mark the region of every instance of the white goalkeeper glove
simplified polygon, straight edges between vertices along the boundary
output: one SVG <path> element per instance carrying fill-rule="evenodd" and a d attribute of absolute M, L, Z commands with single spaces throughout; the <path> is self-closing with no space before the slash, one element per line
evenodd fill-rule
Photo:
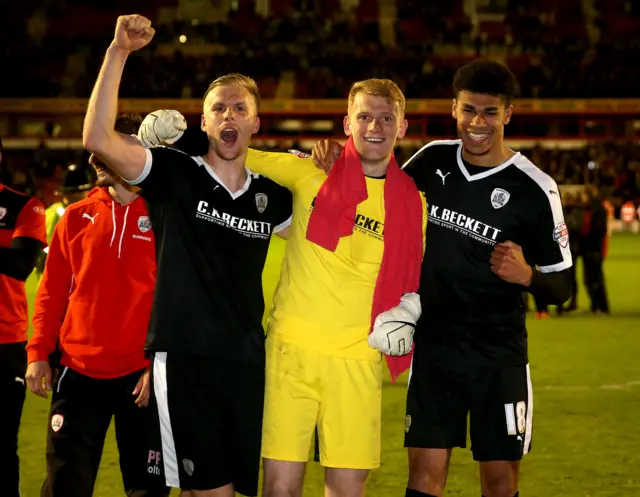
<path fill-rule="evenodd" d="M 412 349 L 413 339 L 416 324 L 421 314 L 421 306 L 419 294 L 413 293 L 407 293 L 402 297 L 399 305 L 388 310 L 378 315 L 375 319 L 373 329 L 368 338 L 369 345 L 386 355 L 395 356 L 401 356 L 410 353 Z"/>
<path fill-rule="evenodd" d="M 187 122 L 183 115 L 179 112 L 175 110 L 157 110 L 147 115 L 140 126 L 138 133 L 138 138 L 145 148 L 152 148 L 164 144 L 170 145 L 179 140 L 182 136 L 187 128 Z"/>

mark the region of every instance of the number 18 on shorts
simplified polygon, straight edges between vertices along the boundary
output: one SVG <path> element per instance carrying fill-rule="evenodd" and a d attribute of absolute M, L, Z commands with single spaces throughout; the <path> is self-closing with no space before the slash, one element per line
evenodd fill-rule
<path fill-rule="evenodd" d="M 405 447 L 430 448 L 441 448 L 466 447 L 467 435 L 467 416 L 469 416 L 471 450 L 476 461 L 519 460 L 531 450 L 533 404 L 529 365 L 501 368 L 471 368 L 455 371 L 445 370 L 429 367 L 420 368 L 414 363 L 407 400 L 407 416 L 405 428 Z"/>

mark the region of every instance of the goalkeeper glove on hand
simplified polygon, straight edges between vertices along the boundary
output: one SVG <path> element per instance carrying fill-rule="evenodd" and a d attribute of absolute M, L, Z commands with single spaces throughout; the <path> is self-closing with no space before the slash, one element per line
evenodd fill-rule
<path fill-rule="evenodd" d="M 421 314 L 421 306 L 419 294 L 413 293 L 407 293 L 402 297 L 399 305 L 388 310 L 378 315 L 374 323 L 372 332 L 368 338 L 368 342 L 371 347 L 376 349 L 384 354 L 392 356 L 401 356 L 410 353 L 412 349 L 413 339 L 416 324 Z"/>
<path fill-rule="evenodd" d="M 182 114 L 175 110 L 157 110 L 147 115 L 140 126 L 137 137 L 144 147 L 151 148 L 164 144 L 171 145 L 180 139 L 187 128 L 187 124 L 186 120 Z"/>

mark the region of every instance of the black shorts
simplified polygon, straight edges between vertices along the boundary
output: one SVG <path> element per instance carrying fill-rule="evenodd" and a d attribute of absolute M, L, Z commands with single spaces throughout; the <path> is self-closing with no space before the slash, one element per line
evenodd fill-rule
<path fill-rule="evenodd" d="M 152 381 L 150 408 L 158 410 L 157 425 L 149 427 L 156 433 L 156 442 L 150 442 L 147 461 L 147 472 L 164 478 L 167 486 L 189 490 L 209 490 L 232 484 L 236 492 L 249 496 L 257 496 L 260 461 L 265 375 L 264 367 L 211 358 L 158 352 L 153 355 L 151 375 Z"/>
<path fill-rule="evenodd" d="M 405 430 L 405 447 L 422 448 L 441 448 L 466 447 L 467 433 L 467 414 L 469 414 L 471 448 L 475 461 L 518 461 L 531 450 L 533 402 L 529 369 L 528 365 L 501 368 L 470 366 L 456 369 L 433 364 L 414 356 L 408 391 Z"/>

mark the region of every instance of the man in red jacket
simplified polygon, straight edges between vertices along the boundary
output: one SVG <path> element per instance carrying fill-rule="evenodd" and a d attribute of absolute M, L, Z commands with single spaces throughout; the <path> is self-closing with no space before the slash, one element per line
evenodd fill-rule
<path fill-rule="evenodd" d="M 124 489 L 129 496 L 168 496 L 168 490 L 155 484 L 147 476 L 148 447 L 142 434 L 146 423 L 146 409 L 138 409 L 147 405 L 149 392 L 148 362 L 144 355 L 144 345 L 152 305 L 156 271 L 154 238 L 145 202 L 130 187 L 93 156 L 90 160 L 97 173 L 97 186 L 86 199 L 69 206 L 54 231 L 42 281 L 37 294 L 34 319 L 34 335 L 27 347 L 28 358 L 27 383 L 30 391 L 47 399 L 46 390 L 53 390 L 47 447 L 47 477 L 40 493 L 44 497 L 88 497 L 92 495 L 107 430 L 114 416 Z M 58 342 L 61 354 L 59 376 L 53 381 L 48 358 Z M 134 126 L 130 118 L 123 118 L 116 127 Z"/>
<path fill-rule="evenodd" d="M 24 282 L 34 268 L 39 252 L 46 246 L 45 209 L 40 201 L 10 189 L 0 182 L 0 397 L 2 401 L 0 412 L 0 424 L 3 433 L 0 437 L 0 471 L 3 497 L 19 497 L 19 461 L 17 452 L 19 427 L 25 396 L 25 387 L 24 374 L 26 366 L 26 357 L 25 348 L 27 340 L 28 318 L 28 308 Z M 2 147 L 0 141 L 0 164 L 2 160 Z"/>

